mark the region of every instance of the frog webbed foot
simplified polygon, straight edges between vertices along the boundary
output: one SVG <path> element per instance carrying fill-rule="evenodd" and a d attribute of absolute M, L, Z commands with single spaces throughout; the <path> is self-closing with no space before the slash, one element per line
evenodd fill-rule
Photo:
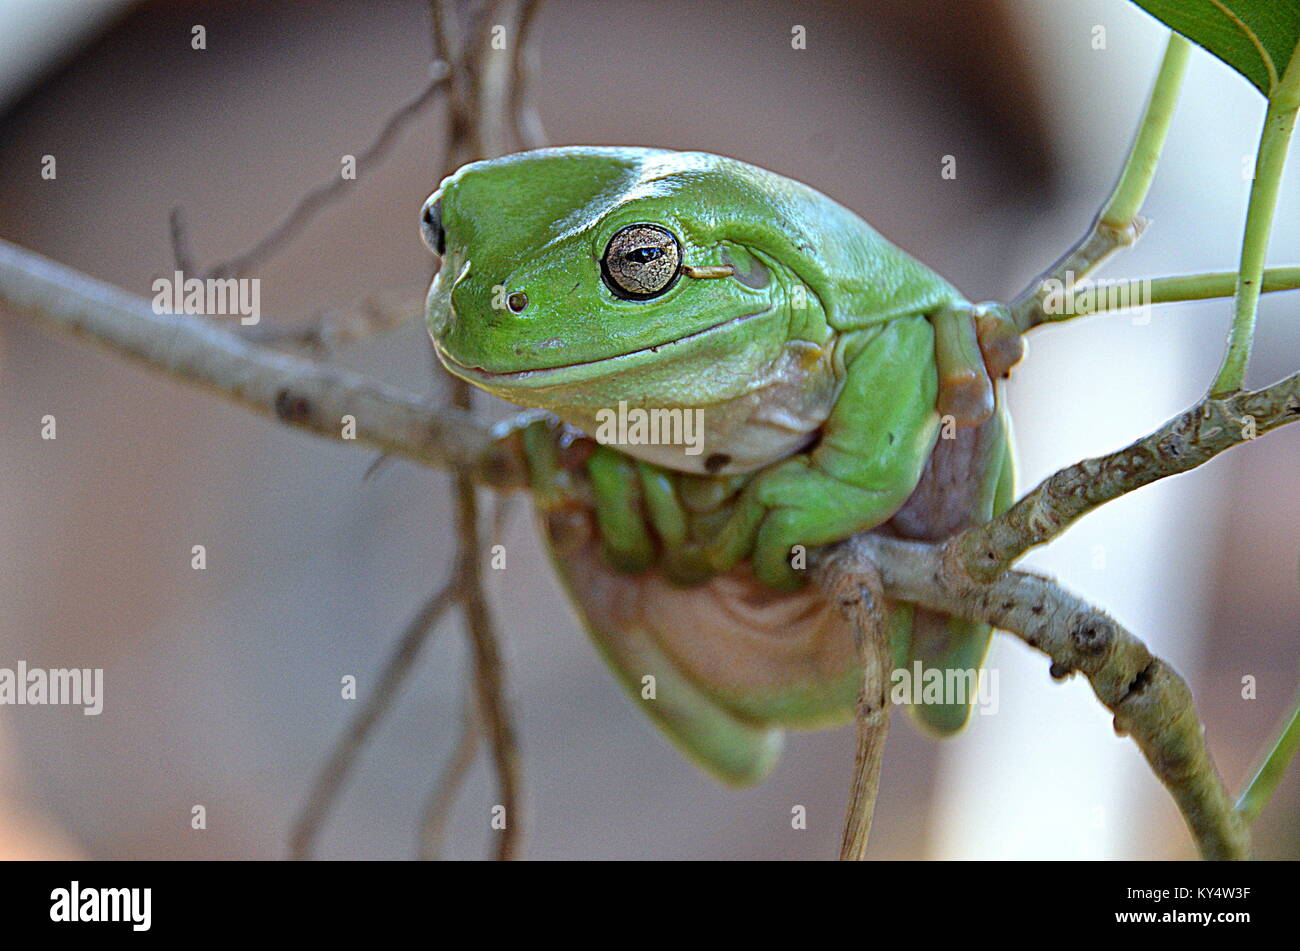
<path fill-rule="evenodd" d="M 631 573 L 655 569 L 682 586 L 702 583 L 715 574 L 696 535 L 702 532 L 707 538 L 732 490 L 728 480 L 686 476 L 636 459 L 598 442 L 547 414 L 523 421 L 505 438 L 521 438 L 535 505 L 546 523 L 548 539 L 562 556 L 567 541 L 580 545 L 593 530 L 598 533 L 604 559 L 618 570 Z"/>

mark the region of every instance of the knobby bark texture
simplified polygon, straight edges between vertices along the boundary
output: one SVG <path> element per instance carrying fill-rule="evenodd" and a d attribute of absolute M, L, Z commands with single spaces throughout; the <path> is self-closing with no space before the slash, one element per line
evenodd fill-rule
<path fill-rule="evenodd" d="M 1141 641 L 1102 610 L 1073 595 L 1052 579 L 1024 571 L 1007 571 L 988 583 L 972 578 L 947 545 L 913 543 L 869 533 L 858 536 L 830 549 L 836 572 L 879 572 L 884 596 L 991 624 L 1015 635 L 1051 659 L 1050 674 L 1059 680 L 1078 672 L 1087 678 L 1100 702 L 1113 713 L 1116 732 L 1133 738 L 1155 773 L 1177 802 L 1203 857 L 1213 859 L 1242 859 L 1251 856 L 1247 825 L 1237 813 L 1207 750 L 1204 732 L 1186 683 L 1166 662 L 1153 655 Z"/>
<path fill-rule="evenodd" d="M 1220 399 L 1208 397 L 1125 448 L 1105 456 L 1085 460 L 1056 472 L 1019 500 L 1003 516 L 958 535 L 948 544 L 957 552 L 969 576 L 989 581 L 1030 550 L 1058 536 L 1074 521 L 1103 504 L 1160 479 L 1196 468 L 1228 448 L 1300 419 L 1300 372 L 1258 391 L 1242 392 Z"/>
<path fill-rule="evenodd" d="M 852 625 L 854 640 L 862 670 L 862 681 L 855 716 L 856 742 L 854 766 L 839 857 L 841 861 L 865 860 L 879 787 L 891 709 L 888 694 L 890 659 L 883 581 L 877 568 L 866 559 L 854 558 L 851 549 L 839 548 L 831 551 L 817 567 L 816 578 L 826 595 Z"/>

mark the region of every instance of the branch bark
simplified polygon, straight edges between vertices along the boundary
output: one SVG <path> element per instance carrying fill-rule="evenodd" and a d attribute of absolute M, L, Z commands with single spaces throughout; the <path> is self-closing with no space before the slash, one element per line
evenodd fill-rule
<path fill-rule="evenodd" d="M 1258 391 L 1237 393 L 1223 399 L 1207 397 L 1145 437 L 1116 452 L 1097 458 L 1087 459 L 1056 472 L 1015 503 L 1007 512 L 991 521 L 967 530 L 946 542 L 972 578 L 990 581 L 1030 550 L 1055 538 L 1077 519 L 1112 500 L 1158 480 L 1196 468 L 1227 449 L 1300 418 L 1300 372 Z"/>
<path fill-rule="evenodd" d="M 878 792 L 891 709 L 887 694 L 890 665 L 890 648 L 885 620 L 883 581 L 877 568 L 866 559 L 853 559 L 850 549 L 841 548 L 832 551 L 818 566 L 817 579 L 828 599 L 835 603 L 853 627 L 854 639 L 862 669 L 862 683 L 855 712 L 856 744 L 853 780 L 848 801 L 839 857 L 841 861 L 861 861 L 865 858 Z"/>
<path fill-rule="evenodd" d="M 471 414 L 363 377 L 255 344 L 217 326 L 216 321 L 233 319 L 156 314 L 148 301 L 0 239 L 0 306 L 64 332 L 80 336 L 187 384 L 197 386 L 263 415 L 334 440 L 342 439 L 343 415 L 356 417 L 356 441 L 434 468 L 467 470 L 479 483 L 502 490 L 525 484 L 521 460 L 492 442 L 492 430 Z"/>
<path fill-rule="evenodd" d="M 1168 131 L 1188 62 L 1190 42 L 1180 35 L 1171 31 L 1154 86 L 1146 104 L 1137 135 L 1131 147 L 1120 177 L 1107 202 L 1083 238 L 1012 300 L 1009 310 L 1016 325 L 1022 332 L 1033 326 L 1035 315 L 1042 314 L 1050 286 L 1073 284 L 1094 270 L 1112 254 L 1136 242 L 1148 223 L 1138 213 L 1149 190 Z"/>
<path fill-rule="evenodd" d="M 915 543 L 868 533 L 854 537 L 827 550 L 837 575 L 879 573 L 885 596 L 993 625 L 1014 634 L 1052 659 L 1051 676 L 1062 679 L 1078 671 L 1087 677 L 1101 703 L 1113 713 L 1116 733 L 1132 736 L 1155 773 L 1176 801 L 1203 857 L 1210 859 L 1242 859 L 1250 857 L 1249 833 L 1240 814 L 1236 812 L 1211 759 L 1187 684 L 1168 663 L 1153 655 L 1141 641 L 1105 613 L 1072 594 L 1050 579 L 1026 572 L 1008 571 L 989 583 L 971 579 L 946 545 Z"/>

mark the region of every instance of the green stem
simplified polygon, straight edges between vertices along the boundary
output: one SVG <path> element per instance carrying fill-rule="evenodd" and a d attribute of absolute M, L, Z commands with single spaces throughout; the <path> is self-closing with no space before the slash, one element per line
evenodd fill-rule
<path fill-rule="evenodd" d="M 1148 101 L 1138 133 L 1118 182 L 1099 218 L 1099 223 L 1107 228 L 1127 229 L 1136 217 L 1148 192 L 1170 124 L 1189 57 L 1190 42 L 1179 34 L 1171 32 L 1154 88 Z"/>
<path fill-rule="evenodd" d="M 1120 178 L 1102 210 L 1086 235 L 1018 294 L 1008 307 L 1011 319 L 1022 332 L 1034 325 L 1052 284 L 1073 284 L 1095 269 L 1113 253 L 1134 244 L 1146 224 L 1138 212 L 1150 186 L 1169 127 L 1188 60 L 1190 43 L 1180 35 L 1171 31 L 1156 80 Z"/>
<path fill-rule="evenodd" d="M 1265 258 L 1270 238 L 1280 183 L 1290 140 L 1300 108 L 1300 44 L 1298 44 L 1281 79 L 1270 95 L 1257 154 L 1255 173 L 1249 200 L 1236 293 L 1233 323 L 1224 360 L 1211 388 L 1211 395 L 1218 397 L 1238 391 L 1242 387 L 1252 345 Z"/>
<path fill-rule="evenodd" d="M 1238 276 L 1236 272 L 1217 272 L 1150 279 L 1134 279 L 1120 283 L 1128 284 L 1128 293 L 1108 293 L 1105 286 L 1100 286 L 1087 310 L 1066 310 L 1050 313 L 1043 311 L 1033 314 L 1028 322 L 1031 327 L 1046 323 L 1053 323 L 1110 311 L 1125 310 L 1156 304 L 1230 297 L 1234 295 Z M 1262 274 L 1261 289 L 1264 293 L 1300 289 L 1300 266 L 1267 269 Z M 1075 286 L 1076 297 L 1086 290 L 1086 283 Z"/>
<path fill-rule="evenodd" d="M 1300 698 L 1289 721 L 1270 752 L 1256 773 L 1248 787 L 1236 804 L 1236 809 L 1247 823 L 1254 820 L 1269 800 L 1285 774 L 1290 763 L 1300 749 Z"/>
<path fill-rule="evenodd" d="M 1234 271 L 1161 278 L 1150 281 L 1151 303 L 1161 303 L 1218 298 L 1232 296 L 1235 292 L 1237 275 Z M 1300 288 L 1300 266 L 1267 269 L 1262 273 L 1260 290 L 1264 292 L 1292 290 Z"/>

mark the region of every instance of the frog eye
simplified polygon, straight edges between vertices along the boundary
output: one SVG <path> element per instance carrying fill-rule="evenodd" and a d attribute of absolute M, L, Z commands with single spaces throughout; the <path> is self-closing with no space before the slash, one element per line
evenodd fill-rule
<path fill-rule="evenodd" d="M 680 274 L 681 254 L 678 240 L 670 231 L 656 225 L 642 223 L 629 225 L 616 232 L 609 240 L 601 264 L 602 275 L 606 284 L 617 297 L 630 300 L 646 300 L 666 292 L 676 281 Z"/>
<path fill-rule="evenodd" d="M 426 202 L 422 211 L 421 220 L 421 234 L 424 241 L 430 250 L 441 257 L 445 254 L 445 232 L 442 226 L 441 203 L 439 197 Z"/>

